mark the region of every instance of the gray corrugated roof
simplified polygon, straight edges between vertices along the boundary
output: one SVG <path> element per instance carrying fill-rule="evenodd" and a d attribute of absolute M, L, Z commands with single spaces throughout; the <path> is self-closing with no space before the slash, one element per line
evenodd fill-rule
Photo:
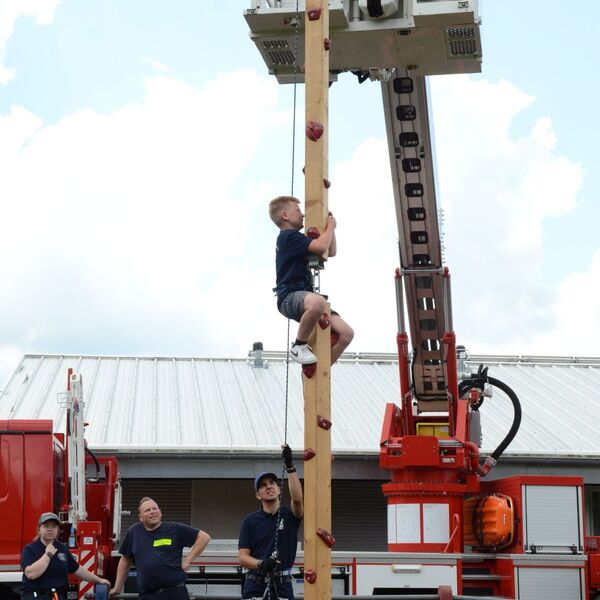
<path fill-rule="evenodd" d="M 284 353 L 265 353 L 268 368 L 253 368 L 251 359 L 26 355 L 0 396 L 0 418 L 37 419 L 50 417 L 62 429 L 63 411 L 58 402 L 58 395 L 65 390 L 68 367 L 83 376 L 87 438 L 90 448 L 105 452 L 167 452 L 190 451 L 217 453 L 273 451 L 284 440 L 286 362 Z M 480 361 L 488 365 L 490 375 L 508 384 L 519 395 L 523 408 L 522 427 L 505 454 L 600 457 L 600 359 L 472 356 L 467 366 L 475 371 Z M 344 357 L 332 370 L 332 447 L 335 452 L 370 455 L 377 454 L 385 403 L 399 401 L 398 365 L 393 355 L 363 355 Z M 513 413 L 508 397 L 496 390 L 494 397 L 485 401 L 482 411 L 484 451 L 492 451 L 510 427 Z M 289 364 L 288 441 L 295 449 L 303 446 L 303 400 L 300 367 Z"/>

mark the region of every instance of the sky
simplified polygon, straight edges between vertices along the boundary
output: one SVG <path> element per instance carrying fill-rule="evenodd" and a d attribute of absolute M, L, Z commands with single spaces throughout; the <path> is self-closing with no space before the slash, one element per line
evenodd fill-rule
<path fill-rule="evenodd" d="M 266 214 L 269 199 L 282 193 L 303 196 L 301 130 L 292 167 L 293 87 L 277 85 L 250 39 L 243 13 L 251 0 L 0 0 L 0 390 L 25 353 L 244 357 L 257 340 L 268 350 L 285 350 L 288 324 L 277 312 L 273 296 L 275 228 Z M 595 230 L 600 219 L 598 156 L 598 82 L 594 61 L 600 50 L 595 24 L 600 20 L 600 4 L 588 2 L 585 16 L 568 16 L 559 0 L 482 0 L 483 73 L 430 78 L 436 147 L 438 201 L 444 212 L 445 260 L 451 271 L 456 338 L 474 354 L 598 356 L 596 339 L 600 328 L 600 238 Z M 395 352 L 396 321 L 393 274 L 398 265 L 397 234 L 379 85 L 345 75 L 330 88 L 330 207 L 337 219 L 338 256 L 329 261 L 321 277 L 321 289 L 357 333 L 349 352 Z M 303 127 L 302 88 L 298 87 L 297 123 Z"/>

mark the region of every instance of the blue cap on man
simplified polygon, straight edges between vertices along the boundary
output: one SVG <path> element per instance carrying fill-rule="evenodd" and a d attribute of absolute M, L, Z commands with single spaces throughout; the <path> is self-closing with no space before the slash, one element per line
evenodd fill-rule
<path fill-rule="evenodd" d="M 279 479 L 277 475 L 271 472 L 260 472 L 256 477 L 254 481 L 255 492 L 259 490 L 260 484 L 263 479 L 268 478 L 272 479 L 277 482 L 278 482 L 278 478 Z"/>

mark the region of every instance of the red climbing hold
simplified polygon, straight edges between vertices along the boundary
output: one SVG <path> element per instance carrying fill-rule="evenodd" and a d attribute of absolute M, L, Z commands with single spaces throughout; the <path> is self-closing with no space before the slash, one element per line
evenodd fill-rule
<path fill-rule="evenodd" d="M 323 125 L 321 123 L 314 121 L 308 121 L 306 125 L 306 136 L 312 141 L 316 141 L 320 139 L 323 133 L 324 129 Z"/>
<path fill-rule="evenodd" d="M 307 10 L 307 14 L 309 21 L 312 21 L 319 20 L 321 15 L 321 10 L 320 8 L 318 9 L 312 9 L 308 11 Z"/>
<path fill-rule="evenodd" d="M 325 39 L 324 37 L 324 49 L 327 51 L 329 51 L 331 47 L 331 39 L 326 37 Z"/>
<path fill-rule="evenodd" d="M 327 531 L 321 528 L 318 528 L 316 532 L 317 534 L 329 548 L 333 547 L 335 543 L 335 538 Z"/>
<path fill-rule="evenodd" d="M 330 326 L 330 321 L 329 317 L 325 312 L 320 319 L 318 323 L 323 330 Z"/>
<path fill-rule="evenodd" d="M 307 461 L 311 459 L 315 456 L 316 456 L 316 452 L 311 448 L 306 448 L 304 452 L 304 460 Z"/>
<path fill-rule="evenodd" d="M 305 376 L 310 379 L 314 374 L 316 371 L 316 363 L 311 363 L 313 364 L 308 364 L 302 365 L 302 370 Z"/>
<path fill-rule="evenodd" d="M 320 232 L 318 228 L 313 226 L 314 227 L 309 227 L 306 232 L 306 236 L 312 239 L 316 239 L 320 236 Z"/>
<path fill-rule="evenodd" d="M 306 569 L 304 576 L 306 581 L 310 584 L 314 584 L 317 578 L 317 576 L 316 572 L 312 569 L 308 569 L 307 571 Z"/>
<path fill-rule="evenodd" d="M 332 422 L 325 418 L 320 416 L 317 416 L 317 423 L 319 427 L 325 430 L 329 430 L 332 426 Z"/>

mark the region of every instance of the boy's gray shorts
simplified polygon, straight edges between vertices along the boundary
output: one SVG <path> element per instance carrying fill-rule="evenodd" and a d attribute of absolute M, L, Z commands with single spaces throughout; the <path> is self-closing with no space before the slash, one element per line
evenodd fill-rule
<path fill-rule="evenodd" d="M 287 294 L 279 307 L 279 310 L 282 315 L 288 318 L 299 322 L 305 310 L 304 301 L 307 294 L 312 293 L 307 291 L 295 291 Z"/>
<path fill-rule="evenodd" d="M 288 318 L 299 322 L 305 310 L 304 302 L 307 295 L 313 293 L 308 291 L 297 291 L 288 293 L 279 307 L 279 310 L 282 315 Z M 340 315 L 336 311 L 331 310 L 332 315 Z M 322 295 L 325 300 L 328 299 L 326 295 Z"/>

